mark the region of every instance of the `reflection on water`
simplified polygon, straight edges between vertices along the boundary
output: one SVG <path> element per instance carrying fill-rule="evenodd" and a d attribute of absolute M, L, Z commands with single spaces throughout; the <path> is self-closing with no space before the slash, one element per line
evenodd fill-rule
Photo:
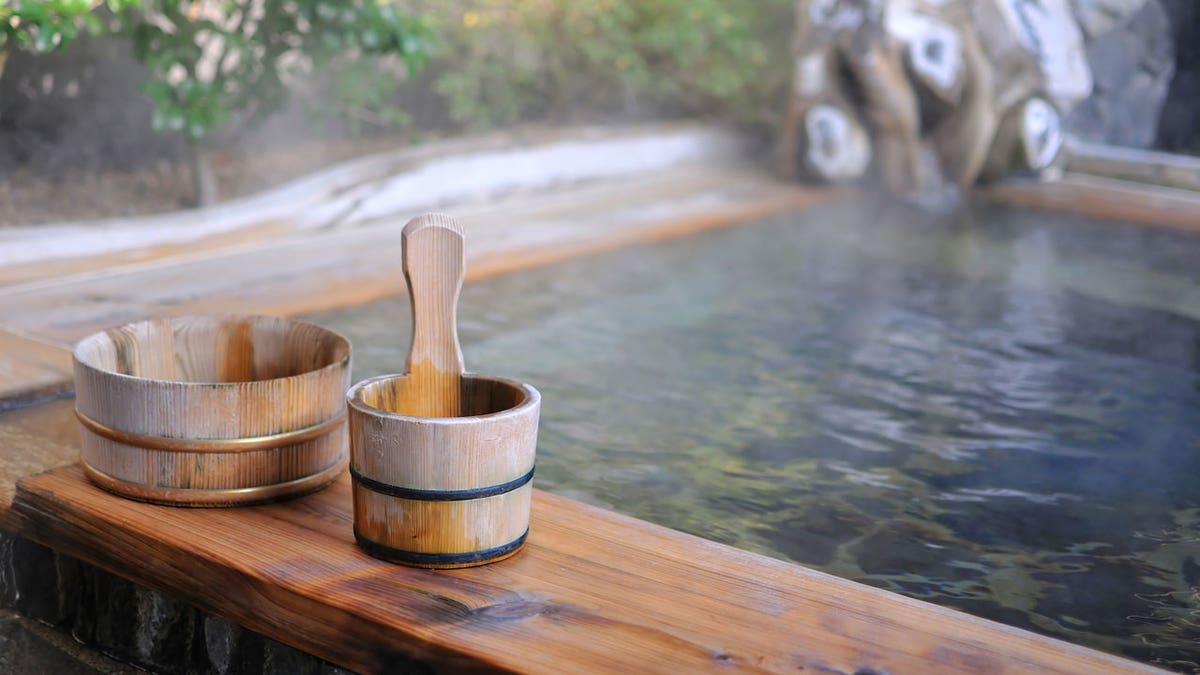
<path fill-rule="evenodd" d="M 1200 238 L 1004 209 L 932 217 L 893 204 L 865 201 L 838 205 L 749 226 L 579 260 L 468 284 L 460 304 L 460 330 L 469 369 L 529 381 L 544 394 L 537 486 L 682 530 L 1093 647 L 1182 670 L 1200 668 L 1200 289 L 1197 278 Z M 313 318 L 346 332 L 355 343 L 355 378 L 402 370 L 408 342 L 408 302 L 402 297 Z"/>

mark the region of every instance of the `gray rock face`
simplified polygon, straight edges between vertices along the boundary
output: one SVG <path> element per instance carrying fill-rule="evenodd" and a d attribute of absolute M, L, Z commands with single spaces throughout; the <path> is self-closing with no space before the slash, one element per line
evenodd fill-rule
<path fill-rule="evenodd" d="M 0 611 L 0 672 L 17 674 L 28 673 L 52 673 L 56 675 L 137 675 L 139 671 L 95 653 L 88 653 L 85 647 L 77 645 L 67 636 L 56 635 L 53 630 L 12 612 Z"/>
<path fill-rule="evenodd" d="M 1200 3 L 1195 0 L 1160 0 L 1169 15 L 1176 47 L 1176 75 L 1171 84 L 1160 122 L 1158 144 L 1162 150 L 1200 154 Z"/>
<path fill-rule="evenodd" d="M 1151 147 L 1155 142 L 1160 115 L 1174 71 L 1175 52 L 1167 15 L 1157 0 L 1150 0 L 1125 23 L 1101 35 L 1088 44 L 1087 54 L 1094 78 L 1093 96 L 1077 105 L 1068 117 L 1067 128 L 1070 133 L 1089 141 L 1134 147 Z M 1119 5 L 1118 0 L 1076 0 L 1077 5 Z"/>
<path fill-rule="evenodd" d="M 203 613 L 186 603 L 155 592 L 20 537 L 0 532 L 0 673 L 51 673 L 69 675 L 133 675 L 138 672 L 258 675 L 349 675 L 348 671 L 235 624 Z M 428 672 L 423 663 L 396 663 L 396 672 Z"/>
<path fill-rule="evenodd" d="M 1119 25 L 1139 11 L 1147 4 L 1147 0 L 1071 0 L 1072 8 L 1087 40 L 1095 40 Z"/>

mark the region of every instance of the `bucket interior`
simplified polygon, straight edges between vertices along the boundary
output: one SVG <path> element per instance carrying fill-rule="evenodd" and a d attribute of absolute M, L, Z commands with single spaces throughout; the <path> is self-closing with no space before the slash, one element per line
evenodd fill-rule
<path fill-rule="evenodd" d="M 515 383 L 500 379 L 475 375 L 463 375 L 460 386 L 461 416 L 465 417 L 495 414 L 517 407 L 524 403 L 527 397 L 525 390 Z M 357 398 L 368 406 L 390 413 L 420 417 L 424 416 L 420 411 L 425 407 L 421 398 L 427 394 L 425 389 L 414 386 L 415 380 L 407 376 L 398 376 L 367 382 L 362 385 L 357 394 Z"/>
<path fill-rule="evenodd" d="M 76 349 L 76 358 L 93 368 L 142 378 L 199 383 L 223 383 L 256 381 L 299 375 L 337 363 L 349 356 L 350 344 L 338 334 L 313 324 L 275 317 L 184 317 L 146 321 L 111 329 L 86 338 Z"/>

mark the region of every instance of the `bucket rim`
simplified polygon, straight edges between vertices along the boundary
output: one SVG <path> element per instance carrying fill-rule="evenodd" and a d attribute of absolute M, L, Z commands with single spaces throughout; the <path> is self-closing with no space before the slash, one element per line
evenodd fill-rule
<path fill-rule="evenodd" d="M 365 379 L 353 385 L 346 394 L 347 405 L 352 410 L 362 415 L 418 424 L 459 425 L 481 424 L 524 415 L 532 408 L 540 407 L 540 394 L 537 389 L 526 383 L 503 377 L 473 373 L 463 373 L 461 377 L 465 380 L 489 381 L 502 384 L 519 391 L 524 395 L 524 399 L 516 405 L 496 412 L 477 415 L 466 415 L 450 417 L 435 417 L 410 415 L 389 411 L 367 404 L 361 397 L 362 391 L 369 386 L 380 382 L 408 378 L 409 374 L 387 374 Z"/>
<path fill-rule="evenodd" d="M 297 318 L 255 314 L 224 313 L 220 314 L 199 314 L 158 317 L 130 322 L 92 333 L 78 341 L 72 349 L 72 359 L 74 365 L 106 378 L 155 386 L 181 387 L 191 389 L 234 389 L 268 385 L 278 382 L 315 377 L 327 372 L 342 370 L 349 372 L 352 360 L 353 348 L 350 339 L 338 331 L 323 325 Z M 198 320 L 203 321 L 218 322 L 227 320 L 276 321 L 291 325 L 300 325 L 314 328 L 334 338 L 344 350 L 344 355 L 331 361 L 323 366 L 291 375 L 270 378 L 228 381 L 197 381 L 148 377 L 124 373 L 103 367 L 82 356 L 83 349 L 91 343 L 109 338 L 109 331 L 134 328 L 141 325 L 164 321 L 170 323 L 173 328 L 178 324 Z"/>

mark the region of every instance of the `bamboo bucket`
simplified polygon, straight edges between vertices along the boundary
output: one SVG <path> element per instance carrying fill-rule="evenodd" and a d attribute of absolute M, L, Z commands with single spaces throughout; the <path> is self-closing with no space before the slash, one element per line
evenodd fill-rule
<path fill-rule="evenodd" d="M 509 379 L 464 373 L 456 329 L 456 305 L 465 270 L 463 230 L 457 222 L 443 215 L 425 215 L 408 222 L 402 235 L 404 271 L 412 299 L 413 331 L 406 374 L 377 377 L 358 383 L 347 393 L 349 416 L 355 538 L 362 548 L 377 557 L 417 567 L 438 568 L 466 567 L 497 561 L 517 553 L 528 533 L 540 398 L 535 388 Z"/>
<path fill-rule="evenodd" d="M 315 491 L 331 482 L 344 468 L 347 452 L 344 395 L 350 376 L 351 346 L 344 336 L 311 323 L 284 318 L 232 315 L 165 318 L 130 324 L 90 335 L 73 350 L 77 413 L 81 426 L 81 463 L 89 478 L 102 488 L 136 500 L 179 506 L 231 506 L 272 501 Z"/>

